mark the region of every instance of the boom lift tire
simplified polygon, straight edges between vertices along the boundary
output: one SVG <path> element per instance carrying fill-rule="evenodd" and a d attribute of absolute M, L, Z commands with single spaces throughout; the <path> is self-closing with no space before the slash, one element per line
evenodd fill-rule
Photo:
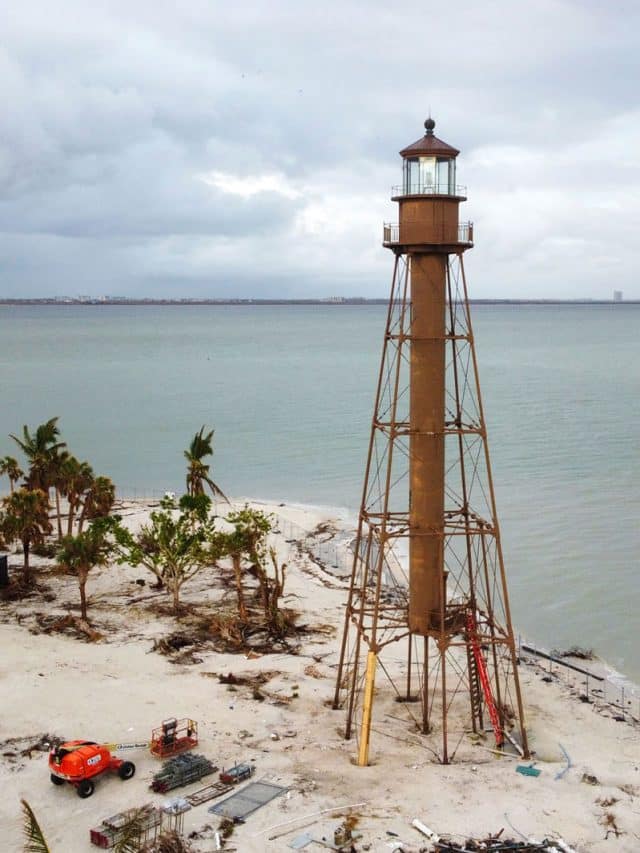
<path fill-rule="evenodd" d="M 127 780 L 133 777 L 135 773 L 135 766 L 132 762 L 126 761 L 122 763 L 117 772 L 119 776 L 122 780 Z"/>
<path fill-rule="evenodd" d="M 50 779 L 52 783 L 53 784 L 57 786 L 61 786 L 65 784 L 65 780 L 59 777 L 52 773 L 50 775 Z"/>
<path fill-rule="evenodd" d="M 78 783 L 77 788 L 77 793 L 79 797 L 84 799 L 89 797 L 93 794 L 94 790 L 94 782 L 90 779 L 83 779 Z"/>

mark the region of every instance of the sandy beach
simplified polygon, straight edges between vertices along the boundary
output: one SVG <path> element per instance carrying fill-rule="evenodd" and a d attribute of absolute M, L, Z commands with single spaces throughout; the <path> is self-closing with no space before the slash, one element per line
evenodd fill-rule
<path fill-rule="evenodd" d="M 279 521 L 270 541 L 288 567 L 284 603 L 298 612 L 298 624 L 307 625 L 296 654 L 281 651 L 258 655 L 222 653 L 209 644 L 183 647 L 170 656 L 154 649 L 154 643 L 179 630 L 189 631 L 195 617 L 228 593 L 203 572 L 183 588 L 190 614 L 177 621 L 169 612 L 167 594 L 152 588 L 153 577 L 140 568 L 114 566 L 92 572 L 88 585 L 91 626 L 103 636 L 97 643 L 69 633 L 46 633 L 47 618 L 79 612 L 76 580 L 52 574 L 50 560 L 34 560 L 40 591 L 32 598 L 0 604 L 0 681 L 3 698 L 0 720 L 3 850 L 21 851 L 20 797 L 30 801 L 54 853 L 92 850 L 88 831 L 114 812 L 149 802 L 163 803 L 168 797 L 148 790 L 159 763 L 145 748 L 126 753 L 138 768 L 134 779 L 124 782 L 109 773 L 99 779 L 92 797 L 82 801 L 71 787 L 50 785 L 46 753 L 27 749 L 43 737 L 105 741 L 145 741 L 164 718 L 189 717 L 199 722 L 200 751 L 222 769 L 240 761 L 255 763 L 255 778 L 284 786 L 286 791 L 237 825 L 225 848 L 245 851 L 284 850 L 303 833 L 333 841 L 334 831 L 349 812 L 356 818 L 354 850 L 428 849 L 430 843 L 411 824 L 416 817 L 441 836 L 460 841 L 500 832 L 514 840 L 560 838 L 577 851 L 637 851 L 640 847 L 640 748 L 636 707 L 622 713 L 592 690 L 587 703 L 583 675 L 523 653 L 520 670 L 537 777 L 515 772 L 522 760 L 493 753 L 490 732 L 484 740 L 465 738 L 450 766 L 436 762 L 429 738 L 412 732 L 379 695 L 372 737 L 372 765 L 362 769 L 354 765 L 355 742 L 342 739 L 343 713 L 331 709 L 347 582 L 312 553 L 339 549 L 348 537 L 346 519 L 302 506 L 257 504 Z M 184 824 L 196 851 L 214 851 L 219 817 L 207 811 L 209 803 L 187 811 Z M 133 530 L 148 516 L 149 504 L 126 502 L 118 510 Z M 182 796 L 206 784 L 206 780 L 170 793 Z M 599 662 L 579 662 L 580 666 L 599 672 Z M 221 683 L 231 673 L 238 684 Z M 322 850 L 315 841 L 304 849 Z"/>

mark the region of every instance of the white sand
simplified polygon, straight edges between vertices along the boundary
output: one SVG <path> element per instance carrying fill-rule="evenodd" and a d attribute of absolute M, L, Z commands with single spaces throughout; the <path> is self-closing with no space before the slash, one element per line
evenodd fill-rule
<path fill-rule="evenodd" d="M 385 833 L 390 829 L 413 850 L 428 843 L 410 824 L 416 816 L 441 835 L 481 837 L 505 827 L 505 836 L 520 838 L 510 823 L 523 835 L 540 839 L 560 835 L 578 851 L 640 851 L 640 747 L 637 725 L 612 720 L 612 712 L 579 701 L 564 677 L 545 683 L 548 666 L 529 663 L 520 667 L 529 728 L 540 777 L 524 777 L 515 772 L 516 760 L 498 757 L 466 740 L 459 762 L 445 767 L 434 762 L 428 744 L 392 718 L 376 719 L 372 736 L 372 767 L 361 769 L 351 763 L 356 741 L 346 742 L 338 734 L 345 716 L 330 709 L 347 584 L 295 553 L 295 546 L 285 541 L 301 529 L 312 530 L 327 517 L 306 507 L 259 505 L 283 518 L 282 533 L 273 538 L 281 558 L 290 560 L 285 602 L 301 612 L 301 623 L 336 626 L 333 636 L 320 632 L 306 638 L 301 655 L 273 654 L 250 660 L 243 656 L 198 650 L 199 664 L 177 665 L 151 650 L 152 640 L 178 628 L 172 616 L 155 616 L 147 610 L 148 601 L 164 602 L 167 596 L 150 590 L 151 574 L 121 566 L 92 573 L 88 586 L 91 624 L 105 634 L 105 641 L 94 644 L 64 636 L 31 633 L 35 612 L 77 612 L 78 590 L 73 578 L 45 577 L 57 597 L 51 605 L 39 600 L 0 605 L 1 752 L 15 752 L 45 732 L 63 737 L 110 741 L 145 740 L 164 717 L 190 717 L 200 721 L 200 751 L 220 766 L 253 759 L 257 767 L 255 779 L 268 778 L 290 787 L 289 793 L 263 807 L 238 826 L 228 846 L 243 851 L 282 850 L 303 830 L 332 839 L 340 817 L 326 814 L 305 830 L 316 812 L 358 802 L 358 850 L 386 851 L 395 838 Z M 133 806 L 191 792 L 214 777 L 164 796 L 151 793 L 147 785 L 159 765 L 146 750 L 125 754 L 137 764 L 136 776 L 126 783 L 109 774 L 98 779 L 93 797 L 82 801 L 71 786 L 51 786 L 44 752 L 30 758 L 0 755 L 2 851 L 21 851 L 19 798 L 26 797 L 37 814 L 53 853 L 96 850 L 89 842 L 89 829 L 114 813 Z M 211 673 L 255 673 L 265 671 L 277 672 L 265 686 L 267 700 L 256 702 L 249 687 L 227 688 Z M 220 818 L 207 812 L 208 803 L 186 813 L 186 829 L 217 828 Z M 184 601 L 204 603 L 213 594 L 208 578 L 202 574 L 184 589 Z M 133 527 L 140 523 L 147 510 L 129 503 L 124 516 Z M 604 814 L 611 813 L 622 835 L 605 839 Z M 215 850 L 211 829 L 195 843 L 197 851 Z M 574 764 L 560 780 L 554 778 L 566 765 L 560 743 Z M 597 777 L 595 786 L 581 781 L 584 773 Z M 384 710 L 383 680 L 376 704 Z M 24 738 L 23 744 L 6 744 L 7 738 Z M 135 578 L 146 578 L 145 587 L 135 586 Z"/>

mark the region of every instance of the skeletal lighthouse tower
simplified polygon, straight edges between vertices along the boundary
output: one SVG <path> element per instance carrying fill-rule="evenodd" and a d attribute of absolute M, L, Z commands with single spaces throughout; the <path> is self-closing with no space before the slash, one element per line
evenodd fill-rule
<path fill-rule="evenodd" d="M 472 223 L 459 223 L 459 204 L 465 200 L 465 188 L 456 185 L 456 149 L 434 136 L 435 121 L 427 119 L 425 136 L 400 152 L 403 159 L 403 185 L 393 189 L 393 200 L 399 203 L 399 225 L 384 225 L 384 245 L 394 253 L 394 268 L 333 708 L 346 708 L 346 738 L 359 738 L 358 764 L 368 765 L 371 729 L 397 737 L 399 720 L 405 719 L 415 730 L 439 738 L 438 757 L 444 764 L 452 760 L 467 731 L 490 734 L 501 749 L 507 740 L 525 757 L 528 751 L 516 658 L 463 263 L 463 253 L 473 245 Z M 377 668 L 382 670 L 391 689 L 374 689 Z"/>

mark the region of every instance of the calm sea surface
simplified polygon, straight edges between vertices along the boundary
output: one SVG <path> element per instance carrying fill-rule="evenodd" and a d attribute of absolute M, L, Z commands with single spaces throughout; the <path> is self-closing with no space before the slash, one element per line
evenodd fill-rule
<path fill-rule="evenodd" d="M 58 415 L 65 439 L 74 454 L 91 462 L 96 472 L 112 476 L 122 494 L 148 494 L 183 487 L 183 450 L 202 423 L 215 427 L 214 479 L 229 494 L 350 508 L 355 516 L 359 502 L 385 316 L 384 306 L 20 306 L 0 308 L 0 456 L 18 450 L 7 434 Z M 640 305 L 583 306 L 474 306 L 473 315 L 482 387 L 515 625 L 532 640 L 547 647 L 592 646 L 613 665 L 640 682 L 640 661 L 637 651 L 640 605 L 640 335 Z"/>

